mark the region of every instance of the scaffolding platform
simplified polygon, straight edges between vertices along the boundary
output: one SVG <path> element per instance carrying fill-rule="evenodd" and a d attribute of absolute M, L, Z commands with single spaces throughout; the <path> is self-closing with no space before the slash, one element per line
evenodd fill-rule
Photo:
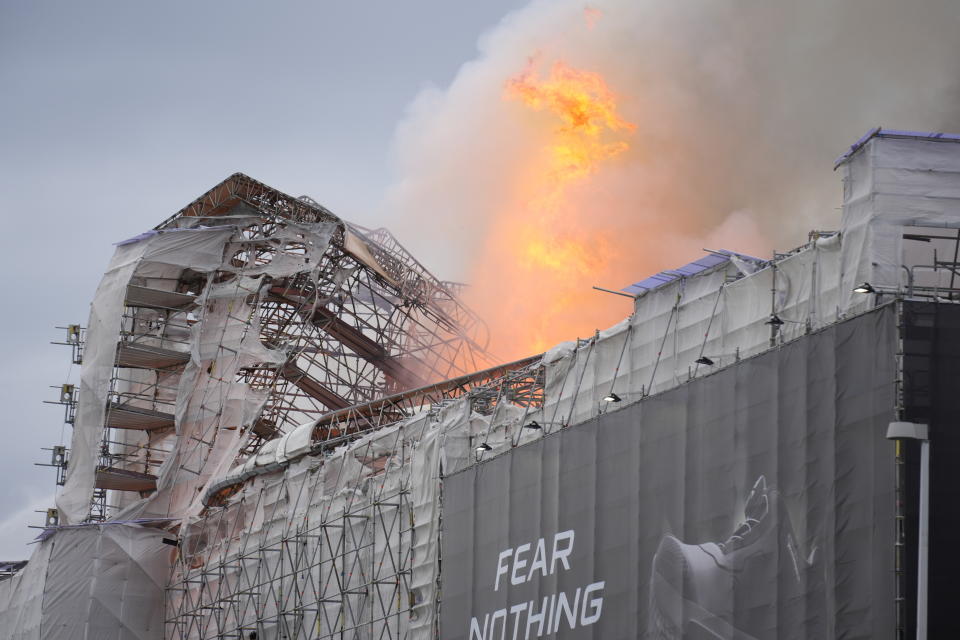
<path fill-rule="evenodd" d="M 144 473 L 111 467 L 99 467 L 96 472 L 95 487 L 101 489 L 123 491 L 135 491 L 140 492 L 157 490 L 157 477 L 153 475 Z"/>
<path fill-rule="evenodd" d="M 128 285 L 126 290 L 125 305 L 129 307 L 180 310 L 188 309 L 196 304 L 196 296 L 187 294 L 133 285 Z"/>
<path fill-rule="evenodd" d="M 149 431 L 173 427 L 175 423 L 175 416 L 171 414 L 133 406 L 127 404 L 111 403 L 107 412 L 106 426 L 113 428 Z"/>
<path fill-rule="evenodd" d="M 143 369 L 168 369 L 183 366 L 190 360 L 190 353 L 146 345 L 127 342 L 120 342 L 117 351 L 116 365 L 120 367 Z"/>

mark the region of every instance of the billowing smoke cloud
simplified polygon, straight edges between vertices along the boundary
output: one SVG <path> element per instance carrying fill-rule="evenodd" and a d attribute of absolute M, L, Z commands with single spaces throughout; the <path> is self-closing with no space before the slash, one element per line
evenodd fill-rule
<path fill-rule="evenodd" d="M 613 323 L 630 311 L 629 300 L 590 290 L 591 285 L 616 288 L 699 257 L 702 247 L 734 249 L 761 255 L 804 243 L 808 229 L 838 227 L 840 186 L 831 161 L 868 129 L 878 125 L 902 129 L 959 131 L 960 7 L 956 0 L 684 0 L 598 0 L 589 2 L 538 1 L 511 15 L 481 40 L 479 58 L 464 65 L 448 88 L 424 90 L 411 107 L 396 136 L 397 183 L 387 199 L 391 229 L 439 275 L 470 282 L 468 299 L 490 321 L 497 355 L 516 357 Z M 531 206 L 531 185 L 543 180 L 545 158 L 562 123 L 545 110 L 532 109 L 506 94 L 506 85 L 528 68 L 543 78 L 558 60 L 573 68 L 599 74 L 616 99 L 618 114 L 636 129 L 616 134 L 628 147 L 564 189 L 562 211 L 541 216 Z M 589 268 L 576 272 L 530 268 L 511 233 L 533 218 L 549 238 L 581 241 Z"/>

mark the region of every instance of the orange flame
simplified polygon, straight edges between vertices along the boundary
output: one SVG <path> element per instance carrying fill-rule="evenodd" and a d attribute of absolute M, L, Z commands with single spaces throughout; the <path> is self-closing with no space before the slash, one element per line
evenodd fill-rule
<path fill-rule="evenodd" d="M 490 322 L 494 351 L 503 357 L 518 357 L 536 352 L 619 319 L 630 311 L 621 304 L 612 310 L 609 300 L 598 300 L 599 294 L 591 290 L 592 278 L 608 277 L 607 266 L 615 255 L 616 239 L 592 226 L 590 216 L 597 215 L 574 206 L 571 193 L 582 186 L 608 162 L 629 148 L 622 135 L 632 132 L 636 126 L 619 116 L 615 97 L 599 74 L 574 68 L 557 61 L 543 80 L 536 75 L 534 64 L 506 84 L 506 96 L 548 116 L 554 124 L 538 164 L 519 180 L 516 209 L 496 217 L 469 298 Z"/>
<path fill-rule="evenodd" d="M 507 83 L 507 96 L 519 99 L 534 110 L 546 110 L 559 118 L 563 124 L 556 132 L 546 175 L 551 181 L 543 195 L 547 200 L 541 204 L 545 206 L 555 205 L 563 195 L 567 185 L 574 181 L 585 178 L 599 169 L 601 162 L 626 150 L 628 146 L 625 141 L 607 142 L 601 139 L 602 131 L 633 131 L 636 126 L 623 120 L 616 112 L 615 99 L 600 74 L 573 69 L 560 61 L 553 65 L 549 79 L 541 81 L 534 77 L 532 67 Z"/>

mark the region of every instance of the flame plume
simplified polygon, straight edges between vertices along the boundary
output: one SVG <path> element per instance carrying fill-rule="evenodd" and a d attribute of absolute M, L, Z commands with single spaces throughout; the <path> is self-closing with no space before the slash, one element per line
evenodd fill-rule
<path fill-rule="evenodd" d="M 831 161 L 853 139 L 880 123 L 925 131 L 960 130 L 960 49 L 958 0 L 736 1 L 638 2 L 634 0 L 555 0 L 533 2 L 509 15 L 479 40 L 477 56 L 462 66 L 448 86 L 421 90 L 397 129 L 395 143 L 397 175 L 383 209 L 395 213 L 404 244 L 446 277 L 470 283 L 467 298 L 491 326 L 495 354 L 504 358 L 523 355 L 619 321 L 631 311 L 628 299 L 589 290 L 591 285 L 616 288 L 699 257 L 703 247 L 726 248 L 765 256 L 772 247 L 798 246 L 811 228 L 836 229 L 840 194 Z M 540 61 L 524 71 L 523 59 L 539 51 Z M 558 59 L 570 64 L 550 67 Z"/>
<path fill-rule="evenodd" d="M 626 150 L 629 145 L 623 140 L 605 141 L 602 137 L 605 130 L 610 132 L 633 131 L 636 125 L 625 121 L 617 114 L 615 98 L 599 74 L 571 68 L 562 62 L 556 62 L 552 68 L 548 79 L 540 81 L 534 76 L 533 64 L 521 74 L 507 82 L 507 97 L 520 99 L 524 104 L 537 111 L 546 110 L 559 119 L 563 125 L 556 131 L 546 172 L 549 183 L 544 206 L 554 206 L 568 183 L 588 176 L 598 170 L 601 162 Z"/>
<path fill-rule="evenodd" d="M 537 77 L 535 61 L 526 70 L 506 83 L 505 99 L 519 101 L 538 115 L 530 126 L 549 124 L 545 147 L 528 173 L 518 179 L 515 209 L 496 218 L 473 281 L 472 302 L 487 311 L 497 351 L 506 358 L 541 351 L 561 340 L 588 333 L 624 314 L 622 307 L 608 315 L 609 307 L 591 289 L 592 279 L 604 274 L 618 243 L 605 232 L 591 226 L 588 213 L 578 206 L 572 195 L 609 161 L 630 148 L 624 137 L 636 128 L 618 114 L 616 98 L 600 74 L 573 68 L 562 62 L 553 63 L 546 78 Z M 586 314 L 576 307 L 593 305 L 600 314 Z"/>

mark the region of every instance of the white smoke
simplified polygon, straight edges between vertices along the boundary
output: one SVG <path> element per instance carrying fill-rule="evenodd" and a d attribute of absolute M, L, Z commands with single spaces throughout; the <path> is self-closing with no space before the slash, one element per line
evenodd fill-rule
<path fill-rule="evenodd" d="M 878 125 L 902 129 L 959 131 L 960 3 L 955 0 L 684 0 L 597 0 L 588 6 L 603 13 L 593 24 L 584 1 L 537 1 L 510 15 L 480 40 L 478 57 L 462 67 L 448 88 L 425 90 L 411 106 L 396 135 L 397 181 L 385 204 L 397 236 L 441 276 L 478 281 L 490 266 L 476 263 L 491 258 L 483 243 L 492 221 L 515 210 L 516 191 L 556 124 L 504 97 L 504 85 L 535 56 L 546 65 L 561 59 L 573 67 L 600 73 L 618 97 L 620 114 L 638 127 L 629 138 L 631 148 L 569 196 L 588 224 L 621 239 L 614 259 L 597 273 L 597 285 L 618 287 L 698 257 L 700 248 L 718 237 L 728 248 L 768 255 L 771 249 L 800 245 L 808 229 L 838 227 L 840 186 L 831 161 L 868 129 Z"/>

